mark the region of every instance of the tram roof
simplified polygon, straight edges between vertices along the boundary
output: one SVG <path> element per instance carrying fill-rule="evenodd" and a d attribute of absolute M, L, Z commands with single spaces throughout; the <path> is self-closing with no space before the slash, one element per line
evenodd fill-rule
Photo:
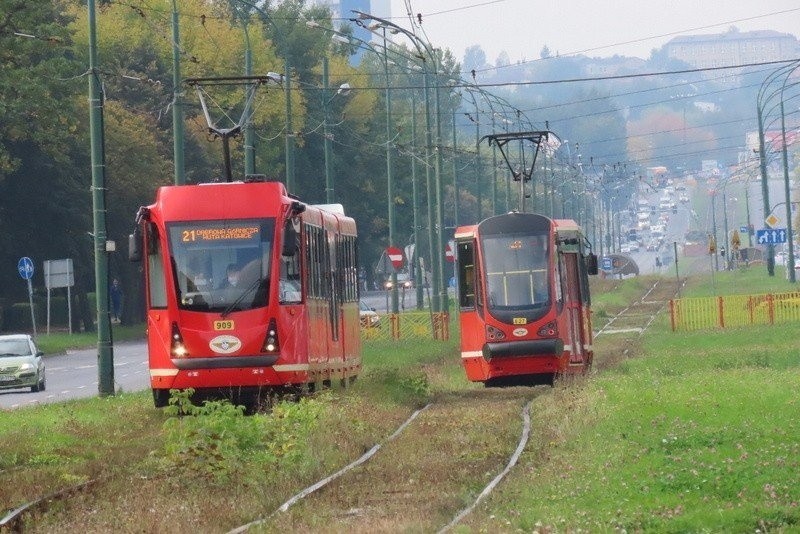
<path fill-rule="evenodd" d="M 576 231 L 581 232 L 582 230 L 580 226 L 574 220 L 570 219 L 553 219 L 556 227 L 556 231 Z"/>

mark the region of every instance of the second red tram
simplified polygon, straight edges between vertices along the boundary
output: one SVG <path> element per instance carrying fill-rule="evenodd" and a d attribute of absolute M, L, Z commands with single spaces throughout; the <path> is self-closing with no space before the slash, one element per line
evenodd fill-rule
<path fill-rule="evenodd" d="M 593 359 L 590 301 L 588 274 L 597 274 L 597 258 L 588 251 L 588 244 L 580 227 L 573 220 L 553 220 L 538 214 L 511 213 L 488 218 L 477 225 L 461 227 L 456 230 L 458 296 L 461 328 L 461 355 L 468 379 L 490 386 L 547 384 L 559 375 L 584 372 L 590 368 Z"/>
<path fill-rule="evenodd" d="M 146 288 L 147 337 L 150 380 L 156 407 L 167 405 L 171 389 L 194 389 L 196 398 L 221 397 L 248 400 L 279 387 L 313 385 L 354 379 L 361 368 L 356 252 L 356 223 L 338 206 L 309 206 L 289 196 L 281 182 L 232 182 L 160 187 L 154 204 L 139 209 L 136 231 L 131 237 L 131 260 L 143 259 Z"/>

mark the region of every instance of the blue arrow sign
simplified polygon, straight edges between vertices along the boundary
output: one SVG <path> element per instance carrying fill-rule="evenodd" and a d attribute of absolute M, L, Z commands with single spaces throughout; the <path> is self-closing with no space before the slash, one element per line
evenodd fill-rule
<path fill-rule="evenodd" d="M 602 270 L 607 271 L 611 271 L 613 266 L 612 265 L 612 258 L 608 257 L 603 257 L 602 260 Z"/>
<path fill-rule="evenodd" d="M 18 271 L 22 279 L 26 280 L 30 280 L 33 276 L 34 270 L 34 265 L 32 260 L 28 257 L 21 257 L 18 263 Z"/>
<path fill-rule="evenodd" d="M 786 243 L 787 239 L 787 233 L 786 228 L 777 228 L 773 229 L 761 229 L 756 231 L 757 244 L 777 244 Z"/>
<path fill-rule="evenodd" d="M 740 226 L 739 231 L 742 233 L 747 233 L 748 231 L 748 227 L 746 226 Z"/>

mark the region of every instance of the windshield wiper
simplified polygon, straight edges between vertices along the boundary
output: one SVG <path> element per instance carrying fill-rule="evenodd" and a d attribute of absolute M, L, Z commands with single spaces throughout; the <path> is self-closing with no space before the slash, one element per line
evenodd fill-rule
<path fill-rule="evenodd" d="M 268 280 L 263 278 L 258 278 L 247 288 L 241 293 L 237 299 L 233 302 L 221 313 L 221 317 L 224 318 L 228 315 L 243 301 L 245 296 L 246 296 L 260 286 L 260 284 L 265 282 Z"/>

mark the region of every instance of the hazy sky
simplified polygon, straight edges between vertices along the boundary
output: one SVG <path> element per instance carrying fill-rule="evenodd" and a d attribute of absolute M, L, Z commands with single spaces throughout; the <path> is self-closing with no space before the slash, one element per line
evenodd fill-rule
<path fill-rule="evenodd" d="M 743 31 L 771 29 L 800 37 L 800 3 L 795 0 L 570 0 L 553 1 L 513 0 L 391 0 L 393 22 L 408 28 L 406 3 L 411 3 L 412 14 L 421 13 L 427 37 L 435 47 L 449 48 L 460 62 L 467 47 L 477 44 L 485 51 L 488 63 L 493 64 L 502 50 L 507 52 L 511 61 L 537 58 L 545 43 L 553 53 L 565 54 L 582 52 L 589 56 L 605 57 L 617 54 L 648 58 L 652 48 L 658 48 L 677 35 L 725 32 L 732 25 Z"/>

